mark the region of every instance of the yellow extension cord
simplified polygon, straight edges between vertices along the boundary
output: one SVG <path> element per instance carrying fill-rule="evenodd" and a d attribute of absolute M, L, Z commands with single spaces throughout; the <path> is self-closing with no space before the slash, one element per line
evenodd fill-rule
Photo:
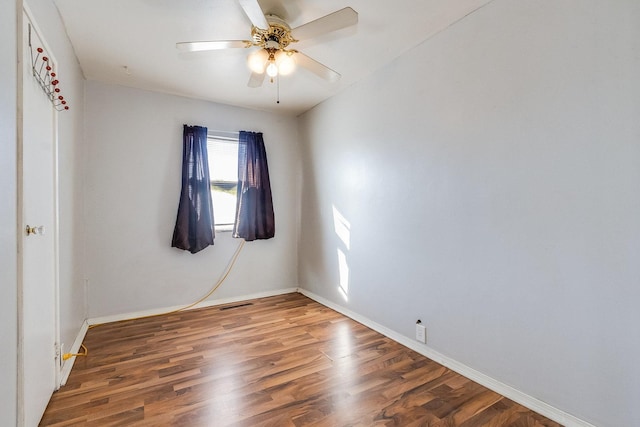
<path fill-rule="evenodd" d="M 62 356 L 63 360 L 67 360 L 71 358 L 71 357 L 80 356 L 86 356 L 88 355 L 88 351 L 87 347 L 83 344 L 81 344 L 81 348 L 85 350 L 84 351 L 83 353 L 66 353 Z"/>
<path fill-rule="evenodd" d="M 201 298 L 194 302 L 178 309 L 166 312 L 132 318 L 126 320 L 136 320 L 172 314 L 186 310 L 196 305 L 210 297 L 222 284 L 226 279 L 230 273 L 246 241 L 243 239 L 234 253 L 223 275 L 209 292 Z M 76 356 L 88 356 L 88 348 L 82 343 L 80 347 L 84 349 L 84 353 L 65 353 L 62 357 L 64 361 Z M 89 326 L 89 329 L 102 325 L 100 324 L 94 324 Z"/>

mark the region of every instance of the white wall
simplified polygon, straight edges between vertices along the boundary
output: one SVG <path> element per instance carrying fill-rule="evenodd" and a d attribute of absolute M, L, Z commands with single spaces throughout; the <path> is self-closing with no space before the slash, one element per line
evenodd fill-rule
<path fill-rule="evenodd" d="M 57 10 L 52 0 L 27 0 L 26 3 L 33 15 L 57 61 L 58 76 L 62 95 L 69 101 L 70 110 L 58 113 L 58 122 L 59 240 L 59 269 L 60 327 L 61 341 L 67 351 L 73 343 L 87 314 L 84 280 L 83 215 L 84 198 L 82 171 L 84 143 L 83 138 L 84 106 L 84 78 Z"/>
<path fill-rule="evenodd" d="M 16 170 L 17 146 L 16 124 L 17 106 L 17 32 L 16 28 L 18 1 L 2 1 L 0 5 L 0 74 L 0 94 L 0 167 L 0 339 L 6 346 L 4 351 L 0 352 L 0 397 L 0 425 L 12 426 L 16 424 L 17 392 L 17 226 L 17 174 Z"/>
<path fill-rule="evenodd" d="M 230 233 L 218 232 L 213 246 L 194 255 L 171 247 L 181 185 L 182 139 L 182 124 L 203 125 L 212 130 L 250 130 L 263 132 L 268 156 L 276 219 L 276 236 L 272 240 L 247 242 L 232 273 L 211 299 L 231 298 L 297 286 L 297 246 L 296 236 L 298 212 L 299 155 L 297 145 L 297 127 L 295 119 L 266 113 L 162 94 L 97 83 L 89 82 L 86 89 L 87 157 L 86 180 L 87 276 L 89 280 L 89 314 L 91 318 L 186 304 L 196 300 L 207 292 L 220 276 L 240 241 L 230 237 Z"/>
<path fill-rule="evenodd" d="M 555 407 L 600 426 L 640 426 L 640 364 L 640 309 L 640 78 L 640 3 L 634 0 L 614 1 L 497 0 L 398 59 L 395 63 L 304 115 L 300 125 L 304 166 L 299 270 L 300 286 L 410 338 L 417 318 L 427 325 L 429 347 Z M 342 251 L 348 267 L 348 296 L 341 296 L 338 249 Z M 349 223 L 349 239 L 340 239 L 334 221 L 334 207 Z"/>

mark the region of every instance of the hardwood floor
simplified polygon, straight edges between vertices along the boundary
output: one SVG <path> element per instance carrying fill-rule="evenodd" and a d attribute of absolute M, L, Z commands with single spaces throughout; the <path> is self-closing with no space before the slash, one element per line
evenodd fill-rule
<path fill-rule="evenodd" d="M 151 318 L 106 324 L 90 329 L 84 343 L 89 349 L 89 357 L 78 357 L 66 386 L 55 392 L 41 422 L 42 426 L 278 426 L 511 426 L 534 427 L 559 425 L 457 374 L 368 328 L 299 294 L 289 294 L 235 304 L 200 309 Z"/>

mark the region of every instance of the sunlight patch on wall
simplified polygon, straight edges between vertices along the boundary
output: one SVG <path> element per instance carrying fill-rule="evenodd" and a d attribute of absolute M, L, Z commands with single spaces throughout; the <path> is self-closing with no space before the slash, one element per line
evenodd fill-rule
<path fill-rule="evenodd" d="M 349 287 L 349 267 L 347 259 L 347 254 L 350 248 L 350 240 L 351 226 L 349 222 L 338 210 L 334 204 L 333 208 L 334 230 L 340 241 L 344 246 L 344 248 L 338 247 L 337 250 L 337 254 L 339 274 L 339 279 L 338 290 L 346 301 L 348 301 Z"/>
<path fill-rule="evenodd" d="M 339 289 L 345 300 L 348 300 L 349 282 L 349 268 L 346 256 L 344 252 L 339 248 L 337 250 L 338 259 L 339 275 Z"/>
<path fill-rule="evenodd" d="M 351 226 L 344 216 L 339 212 L 335 206 L 333 206 L 334 228 L 337 235 L 344 244 L 347 251 L 350 249 L 350 230 Z"/>

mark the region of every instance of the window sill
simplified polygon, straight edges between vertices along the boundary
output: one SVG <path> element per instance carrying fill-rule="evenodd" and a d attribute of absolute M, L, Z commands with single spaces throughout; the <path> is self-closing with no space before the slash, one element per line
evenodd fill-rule
<path fill-rule="evenodd" d="M 217 232 L 232 232 L 233 230 L 233 224 L 228 224 L 230 225 L 216 225 L 213 229 Z"/>

